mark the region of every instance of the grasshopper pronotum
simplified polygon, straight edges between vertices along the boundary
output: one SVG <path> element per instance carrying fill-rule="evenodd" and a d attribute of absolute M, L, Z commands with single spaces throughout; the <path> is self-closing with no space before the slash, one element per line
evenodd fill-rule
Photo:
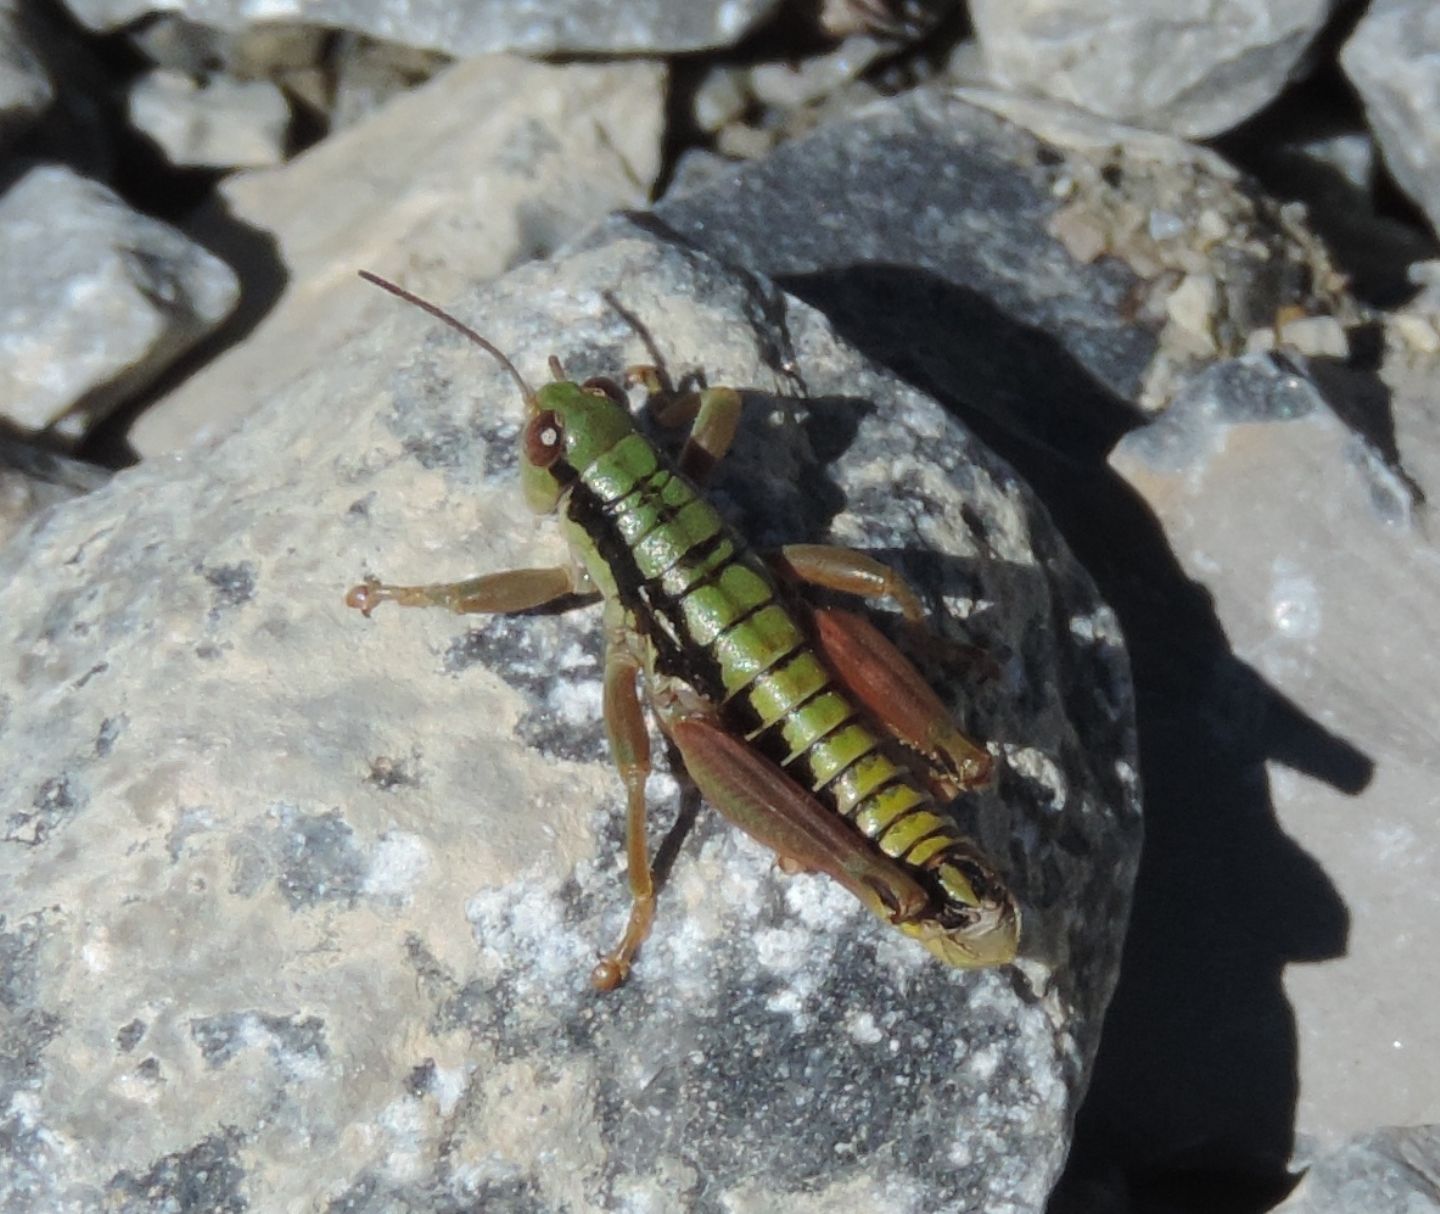
<path fill-rule="evenodd" d="M 364 272 L 365 278 L 445 322 L 490 353 L 517 383 L 526 410 L 520 450 L 524 495 L 533 511 L 559 515 L 572 556 L 568 565 L 488 574 L 455 583 L 397 587 L 370 579 L 350 589 L 345 601 L 368 616 L 380 602 L 489 613 L 523 611 L 574 593 L 600 593 L 606 634 L 603 710 L 611 749 L 627 792 L 627 858 L 632 907 L 623 938 L 592 971 L 593 985 L 607 991 L 622 983 L 654 920 L 655 890 L 647 844 L 645 790 L 651 751 L 640 691 L 704 797 L 734 823 L 778 854 L 784 867 L 826 872 L 880 916 L 952 966 L 1003 965 L 1017 953 L 1020 917 L 1015 901 L 978 848 L 935 803 L 988 780 L 991 757 L 956 728 L 938 697 L 892 643 L 862 617 L 837 608 L 806 608 L 781 583 L 805 582 L 844 592 L 894 600 L 911 626 L 921 626 L 924 609 L 901 576 L 863 553 L 825 545 L 789 544 L 767 560 L 751 550 L 703 497 L 696 485 L 727 452 L 740 418 L 740 396 L 728 387 L 665 396 L 653 367 L 629 369 L 650 388 L 660 423 L 693 425 L 675 467 L 637 430 L 622 389 L 609 380 L 568 381 L 557 358 L 549 359 L 553 381 L 533 391 L 507 357 L 467 325 L 394 284 Z"/>

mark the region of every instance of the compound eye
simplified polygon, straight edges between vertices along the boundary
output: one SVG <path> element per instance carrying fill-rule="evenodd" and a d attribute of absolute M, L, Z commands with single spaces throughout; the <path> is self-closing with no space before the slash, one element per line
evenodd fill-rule
<path fill-rule="evenodd" d="M 524 445 L 527 462 L 536 467 L 549 468 L 564 452 L 564 433 L 562 421 L 554 411 L 544 411 L 528 422 L 524 437 Z"/>

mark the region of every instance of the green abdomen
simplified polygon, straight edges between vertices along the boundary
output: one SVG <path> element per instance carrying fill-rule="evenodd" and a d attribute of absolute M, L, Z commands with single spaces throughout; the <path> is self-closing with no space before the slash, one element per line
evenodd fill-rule
<path fill-rule="evenodd" d="M 831 808 L 845 816 L 891 857 L 922 866 L 959 839 L 949 819 L 933 811 L 932 798 L 894 747 L 841 688 L 779 592 L 772 574 L 689 483 L 666 467 L 647 440 L 632 433 L 593 463 L 573 484 L 567 508 L 568 532 L 604 595 L 618 599 L 653 646 L 657 671 L 683 680 L 718 707 L 728 728 L 741 734 Z"/>

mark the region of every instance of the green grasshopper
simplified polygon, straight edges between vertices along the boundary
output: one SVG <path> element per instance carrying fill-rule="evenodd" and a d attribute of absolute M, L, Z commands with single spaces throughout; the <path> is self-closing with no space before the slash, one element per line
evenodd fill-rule
<path fill-rule="evenodd" d="M 621 942 L 595 965 L 591 982 L 603 991 L 622 983 L 653 924 L 656 893 L 646 838 L 645 788 L 652 760 L 640 689 L 702 795 L 736 825 L 776 852 L 785 871 L 819 870 L 839 882 L 871 910 L 954 967 L 1002 965 L 1016 956 L 1020 918 L 1016 903 L 980 851 L 935 804 L 988 781 L 991 756 L 956 728 L 938 697 L 892 643 L 861 616 L 836 608 L 808 608 L 790 595 L 788 584 L 802 582 L 861 596 L 892 599 L 912 627 L 923 628 L 923 608 L 910 586 L 894 571 L 863 553 L 825 545 L 789 544 L 768 560 L 749 549 L 696 488 L 729 448 L 740 421 L 741 397 L 731 388 L 666 394 L 656 368 L 629 368 L 626 376 L 645 384 L 661 425 L 691 424 L 691 432 L 675 467 L 637 429 L 622 388 L 606 378 L 568 381 L 557 357 L 549 360 L 553 381 L 534 391 L 503 352 L 462 322 L 394 284 L 364 272 L 361 276 L 451 326 L 492 355 L 517 383 L 526 410 L 519 448 L 524 499 L 536 513 L 558 515 L 572 555 L 568 565 L 493 573 L 454 583 L 398 587 L 369 579 L 349 590 L 345 602 L 368 616 L 382 602 L 490 613 L 521 612 L 576 593 L 602 596 L 606 638 L 603 701 L 607 737 L 627 794 L 627 864 L 632 906 Z"/>

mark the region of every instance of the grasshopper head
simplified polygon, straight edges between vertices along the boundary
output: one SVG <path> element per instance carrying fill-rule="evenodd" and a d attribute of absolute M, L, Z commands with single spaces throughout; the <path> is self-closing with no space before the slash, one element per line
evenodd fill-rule
<path fill-rule="evenodd" d="M 557 363 L 551 361 L 557 377 L 527 400 L 527 420 L 521 435 L 522 483 L 527 504 L 538 513 L 552 513 L 567 485 L 584 469 L 636 428 L 627 403 L 617 387 L 603 381 L 588 381 L 582 385 L 564 379 Z"/>

